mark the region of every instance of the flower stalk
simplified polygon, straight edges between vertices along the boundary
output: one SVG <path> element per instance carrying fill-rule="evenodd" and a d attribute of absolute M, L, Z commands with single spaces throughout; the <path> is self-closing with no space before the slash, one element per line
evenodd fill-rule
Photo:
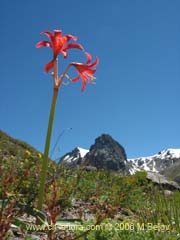
<path fill-rule="evenodd" d="M 38 198 L 38 204 L 37 206 L 38 210 L 42 210 L 43 203 L 44 199 L 45 186 L 47 173 L 48 165 L 48 159 L 50 146 L 52 131 L 54 119 L 55 110 L 56 106 L 57 98 L 59 89 L 55 84 L 57 81 L 58 76 L 57 65 L 57 61 L 55 61 L 54 66 L 54 72 L 53 76 L 54 80 L 54 85 L 52 101 L 51 108 L 50 112 L 48 125 L 46 139 L 44 151 L 42 166 L 40 178 L 40 182 Z"/>
<path fill-rule="evenodd" d="M 53 53 L 53 57 L 51 61 L 46 64 L 44 68 L 47 74 L 53 68 L 53 80 L 54 84 L 52 101 L 48 125 L 45 145 L 41 171 L 38 198 L 37 208 L 41 211 L 43 207 L 46 179 L 48 167 L 48 159 L 51 139 L 53 124 L 56 105 L 58 94 L 59 89 L 63 81 L 64 77 L 66 77 L 68 71 L 71 66 L 75 68 L 78 73 L 78 76 L 72 79 L 68 76 L 69 80 L 72 82 L 76 82 L 82 79 L 82 87 L 81 91 L 85 91 L 84 90 L 86 86 L 86 82 L 94 84 L 94 82 L 92 82 L 94 73 L 97 72 L 95 68 L 99 61 L 97 57 L 95 62 L 91 63 L 92 58 L 90 54 L 84 51 L 84 48 L 80 44 L 76 43 L 68 43 L 70 40 L 77 41 L 77 37 L 69 34 L 63 36 L 61 30 L 54 30 L 54 34 L 48 31 L 43 32 L 40 34 L 46 35 L 51 41 L 41 41 L 36 44 L 37 48 L 43 47 L 47 47 L 52 49 Z M 78 49 L 84 52 L 86 56 L 87 60 L 85 64 L 77 62 L 73 62 L 68 65 L 65 70 L 63 74 L 58 78 L 58 55 L 63 54 L 66 59 L 68 55 L 68 50 L 73 48 Z"/>

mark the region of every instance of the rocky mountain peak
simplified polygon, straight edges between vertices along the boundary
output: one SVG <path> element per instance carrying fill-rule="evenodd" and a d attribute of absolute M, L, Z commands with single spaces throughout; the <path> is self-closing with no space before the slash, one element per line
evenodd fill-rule
<path fill-rule="evenodd" d="M 59 163 L 62 163 L 70 167 L 78 167 L 81 165 L 89 166 L 93 167 L 97 169 L 105 169 L 109 170 L 118 171 L 124 174 L 129 173 L 129 169 L 126 154 L 124 148 L 115 140 L 108 134 L 102 134 L 102 135 L 95 139 L 95 143 L 90 147 L 90 150 L 86 150 L 82 148 L 77 147 L 72 151 L 68 153 L 59 159 Z"/>
<path fill-rule="evenodd" d="M 95 139 L 95 144 L 94 144 L 90 147 L 90 151 L 93 151 L 94 149 L 98 150 L 97 149 L 101 150 L 99 149 L 105 149 L 111 151 L 109 152 L 114 152 L 118 154 L 123 155 L 123 159 L 126 159 L 127 160 L 126 154 L 124 148 L 115 140 L 108 134 L 102 134 L 102 135 Z"/>
<path fill-rule="evenodd" d="M 126 172 L 127 159 L 125 151 L 123 147 L 115 140 L 109 135 L 107 134 L 102 134 L 100 137 L 96 138 L 95 143 L 90 148 L 90 150 L 85 157 L 85 164 L 88 165 L 96 167 L 98 169 L 105 169 L 117 171 L 124 173 Z"/>

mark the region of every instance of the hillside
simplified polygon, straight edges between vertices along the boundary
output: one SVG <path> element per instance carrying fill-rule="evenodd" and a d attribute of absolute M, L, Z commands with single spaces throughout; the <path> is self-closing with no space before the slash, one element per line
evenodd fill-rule
<path fill-rule="evenodd" d="M 103 155 L 108 157 L 104 169 L 92 168 L 86 168 L 82 165 L 77 168 L 69 167 L 49 161 L 48 175 L 47 179 L 43 212 L 38 212 L 36 209 L 39 178 L 41 167 L 42 155 L 35 149 L 22 141 L 14 139 L 1 131 L 0 134 L 0 147 L 1 151 L 0 158 L 0 240 L 13 240 L 17 239 L 38 240 L 45 240 L 49 239 L 56 240 L 73 240 L 78 239 L 82 240 L 86 239 L 91 240 L 117 240 L 134 239 L 139 240 L 144 239 L 161 240 L 178 239 L 177 235 L 180 228 L 180 195 L 179 191 L 170 190 L 164 190 L 161 185 L 154 184 L 146 178 L 146 172 L 138 172 L 133 175 L 124 175 L 124 171 L 114 171 L 114 169 L 108 170 L 109 160 L 108 152 L 110 151 L 110 157 L 116 157 L 112 165 L 109 166 L 127 167 L 126 153 L 122 146 L 107 135 L 95 141 L 90 151 L 100 158 L 94 162 L 98 164 Z M 65 160 L 76 162 L 79 157 L 83 159 L 88 156 L 89 152 L 77 147 L 76 151 L 69 153 Z M 36 219 L 41 217 L 46 230 L 37 231 L 36 228 L 32 231 L 26 226 L 36 226 Z M 72 231 L 59 229 L 64 223 L 68 226 L 74 225 L 80 227 Z M 46 227 L 53 223 L 59 227 L 49 230 Z M 163 230 L 163 226 L 167 226 L 168 230 Z M 91 226 L 90 231 L 86 231 L 88 226 Z M 107 145 L 105 151 L 103 149 L 104 144 Z M 121 157 L 119 161 L 117 157 L 119 153 Z M 150 224 L 157 227 L 150 228 Z M 160 230 L 157 230 L 158 223 Z M 115 148 L 111 146 L 115 143 Z M 99 226 L 96 230 L 95 226 Z"/>
<path fill-rule="evenodd" d="M 4 132 L 0 130 L 0 145 L 1 155 L 11 156 L 15 156 L 19 155 L 19 156 L 23 155 L 26 150 L 27 150 L 33 153 L 34 154 L 38 154 L 38 151 L 33 147 L 28 144 L 27 143 L 17 139 L 15 139 L 11 137 L 7 134 Z"/>
<path fill-rule="evenodd" d="M 16 198 L 22 202 L 27 200 L 27 197 L 31 201 L 35 199 L 37 195 L 37 184 L 39 180 L 39 176 L 41 167 L 42 158 L 42 154 L 33 147 L 25 142 L 11 137 L 3 131 L 0 131 L 0 178 L 2 186 L 5 181 L 8 187 L 9 182 L 11 186 L 7 191 L 8 195 L 12 191 L 17 191 L 17 195 Z M 49 168 L 48 178 L 50 178 L 56 168 L 56 163 L 50 160 L 49 161 L 50 170 Z M 0 199 L 3 193 L 0 191 Z M 29 197 L 26 196 L 29 192 Z"/>

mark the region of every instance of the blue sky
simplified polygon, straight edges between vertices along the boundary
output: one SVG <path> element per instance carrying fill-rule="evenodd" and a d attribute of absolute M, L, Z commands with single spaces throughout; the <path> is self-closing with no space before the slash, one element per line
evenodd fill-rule
<path fill-rule="evenodd" d="M 77 0 L 62 1 L 58 0 L 49 1 L 45 0 L 30 1 L 18 0 L 14 1 L 0 0 L 0 9 L 1 41 L 0 48 L 0 80 L 1 84 L 0 105 L 0 128 L 15 138 L 21 139 L 36 147 L 39 151 L 43 151 L 52 93 L 52 80 L 50 75 L 45 74 L 43 68 L 46 63 L 51 60 L 51 51 L 47 48 L 36 49 L 35 45 L 39 40 L 47 39 L 39 35 L 41 31 L 59 29 L 63 30 L 63 34 L 72 34 L 78 36 L 78 42 L 82 44 L 86 50 L 90 52 L 94 58 L 98 56 L 100 60 L 96 73 L 97 85 L 88 85 L 84 93 L 81 93 L 81 82 L 75 83 L 60 89 L 57 105 L 52 140 L 52 148 L 58 136 L 62 135 L 53 156 L 54 158 L 67 152 L 78 146 L 88 149 L 93 144 L 96 137 L 103 133 L 108 133 L 123 145 L 129 158 L 150 155 L 166 148 L 180 148 L 180 14 L 180 0 L 121 0 L 101 1 L 93 0 L 89 1 Z M 64 60 L 60 56 L 59 63 L 59 70 L 63 69 L 71 60 L 75 61 L 84 60 L 82 53 L 77 50 L 69 50 L 70 59 Z"/>

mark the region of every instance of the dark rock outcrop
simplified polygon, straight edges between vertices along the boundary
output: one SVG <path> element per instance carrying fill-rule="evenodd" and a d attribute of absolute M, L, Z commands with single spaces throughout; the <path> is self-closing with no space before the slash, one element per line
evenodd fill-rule
<path fill-rule="evenodd" d="M 118 171 L 124 174 L 128 174 L 128 164 L 126 154 L 124 148 L 108 134 L 103 134 L 95 140 L 95 144 L 90 147 L 90 151 L 86 155 L 84 160 L 86 165 L 93 166 L 97 168 L 98 169 L 105 169 L 109 170 Z"/>

